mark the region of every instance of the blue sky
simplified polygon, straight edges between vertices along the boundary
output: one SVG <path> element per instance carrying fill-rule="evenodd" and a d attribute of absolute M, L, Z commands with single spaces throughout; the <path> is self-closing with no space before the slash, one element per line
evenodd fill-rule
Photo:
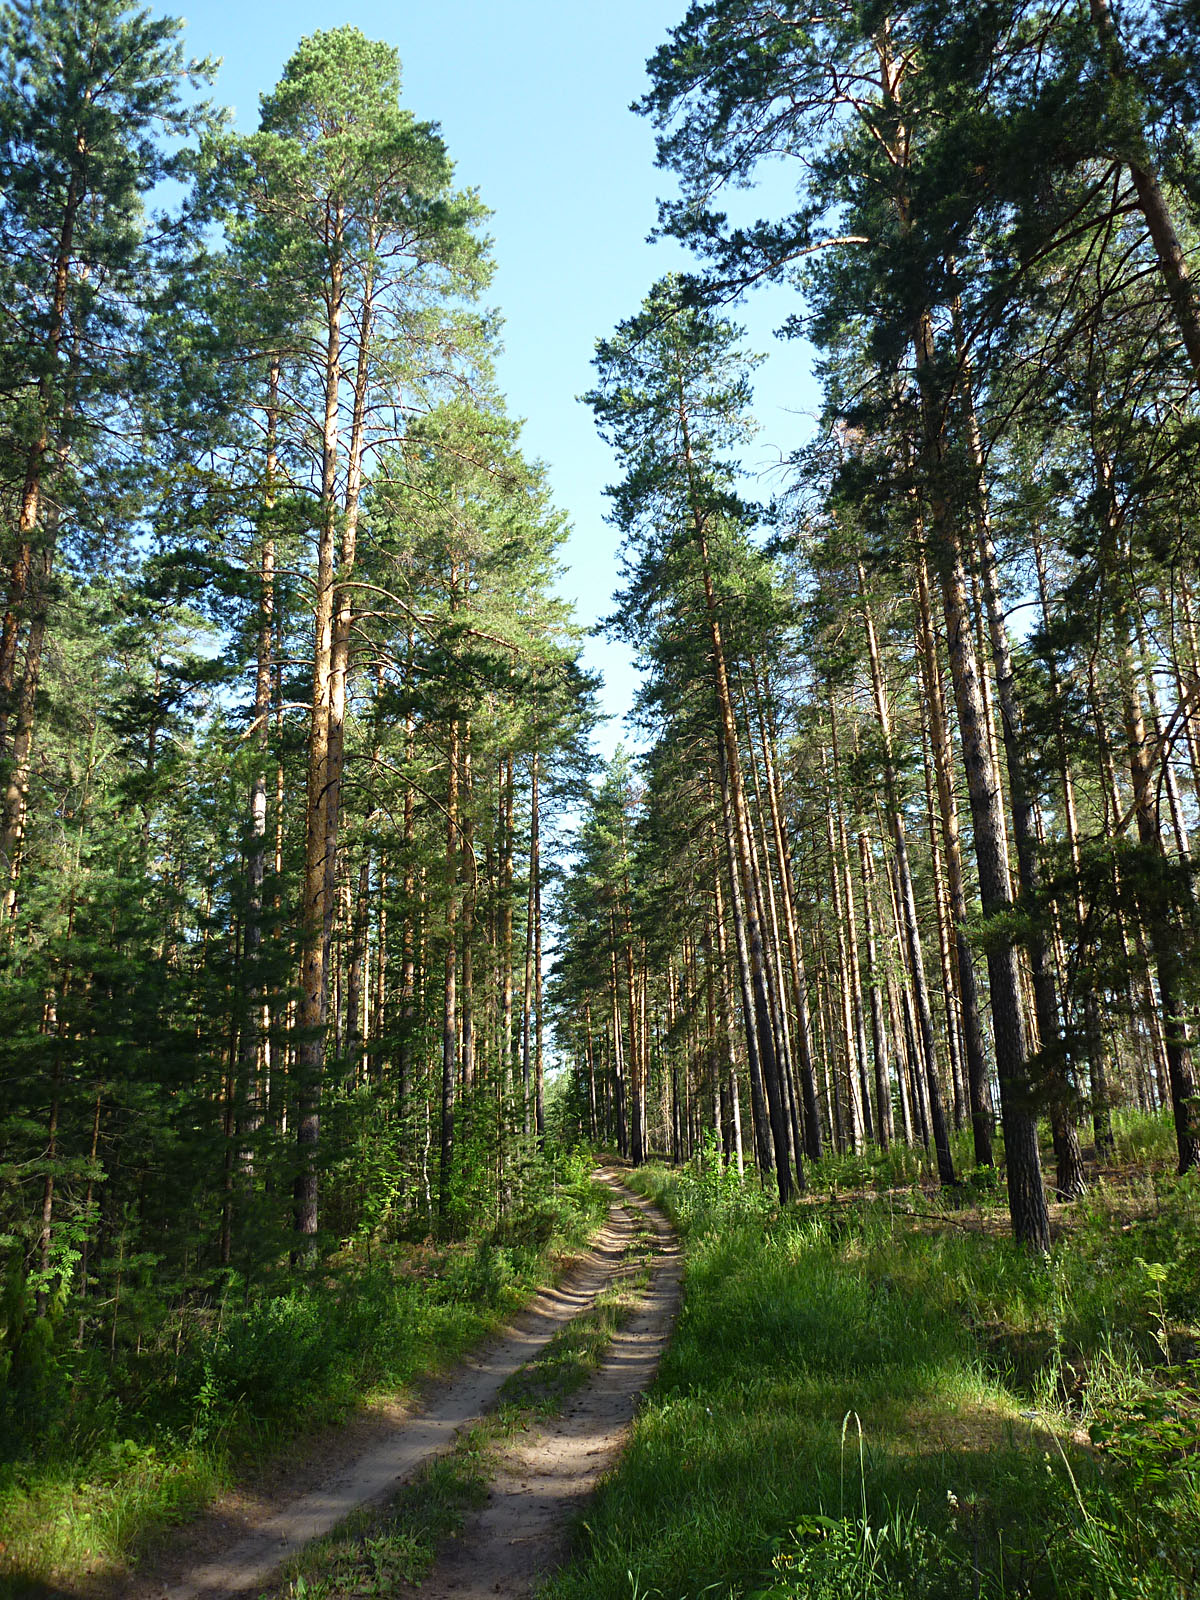
<path fill-rule="evenodd" d="M 683 14 L 686 0 L 498 0 L 442 0 L 436 5 L 381 0 L 195 1 L 183 7 L 190 54 L 223 56 L 214 98 L 234 108 L 241 128 L 255 126 L 259 95 L 270 88 L 302 35 L 348 23 L 397 47 L 403 63 L 405 103 L 420 117 L 440 122 L 461 185 L 476 187 L 491 210 L 498 271 L 490 297 L 506 318 L 500 381 L 514 415 L 526 418 L 525 452 L 546 461 L 555 496 L 573 523 L 562 587 L 588 625 L 605 614 L 617 577 L 614 532 L 604 524 L 603 486 L 616 476 L 612 457 L 595 435 L 590 412 L 574 398 L 590 386 L 594 341 L 635 310 L 652 282 L 684 259 L 674 246 L 644 242 L 669 179 L 654 167 L 653 129 L 627 109 L 645 86 L 644 62 Z M 748 343 L 770 356 L 756 383 L 762 432 L 750 454 L 751 465 L 766 466 L 807 435 L 817 396 L 804 346 L 774 340 L 771 330 L 795 304 L 784 290 L 759 295 L 737 315 L 748 325 Z M 631 701 L 636 679 L 623 647 L 595 639 L 587 646 L 587 661 L 605 675 L 603 706 L 613 719 L 597 740 L 606 753 L 624 734 L 619 720 Z"/>

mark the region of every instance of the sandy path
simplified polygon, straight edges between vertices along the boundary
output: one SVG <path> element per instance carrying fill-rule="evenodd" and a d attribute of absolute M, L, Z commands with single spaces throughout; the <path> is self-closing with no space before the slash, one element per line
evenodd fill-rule
<path fill-rule="evenodd" d="M 626 1204 L 636 1206 L 659 1237 L 651 1284 L 637 1312 L 615 1337 L 595 1378 L 573 1397 L 563 1415 L 527 1433 L 504 1451 L 485 1507 L 467 1519 L 460 1534 L 442 1548 L 434 1568 L 418 1588 L 422 1600 L 521 1600 L 565 1558 L 574 1519 L 600 1478 L 614 1464 L 635 1413 L 638 1400 L 653 1379 L 678 1307 L 682 1268 L 673 1234 L 654 1207 L 627 1192 Z"/>
<path fill-rule="evenodd" d="M 135 1584 L 130 1589 L 172 1600 L 216 1600 L 262 1589 L 272 1573 L 311 1540 L 325 1534 L 358 1507 L 386 1500 L 427 1461 L 452 1445 L 455 1435 L 492 1408 L 505 1381 L 538 1354 L 554 1334 L 584 1309 L 620 1270 L 624 1253 L 644 1218 L 663 1240 L 645 1305 L 617 1338 L 596 1379 L 575 1398 L 567 1415 L 535 1436 L 542 1446 L 522 1441 L 521 1457 L 532 1449 L 539 1460 L 535 1477 L 532 1463 L 519 1490 L 508 1484 L 519 1452 L 511 1451 L 484 1516 L 524 1499 L 533 1520 L 527 1535 L 512 1512 L 505 1523 L 509 1533 L 481 1531 L 478 1537 L 491 1546 L 493 1537 L 507 1539 L 509 1549 L 529 1555 L 529 1571 L 543 1570 L 579 1497 L 573 1485 L 579 1476 L 585 1494 L 612 1459 L 642 1389 L 649 1382 L 668 1333 L 678 1295 L 679 1270 L 669 1229 L 654 1210 L 606 1171 L 602 1175 L 618 1194 L 594 1246 L 556 1287 L 543 1291 L 500 1338 L 485 1346 L 411 1410 L 382 1419 L 363 1449 L 306 1492 L 275 1507 L 246 1515 L 240 1527 L 226 1525 L 220 1553 L 172 1573 L 165 1562 L 151 1588 Z M 481 1554 L 489 1574 L 487 1589 L 436 1589 L 443 1563 L 422 1588 L 425 1594 L 523 1594 L 523 1588 L 499 1588 L 495 1546 Z M 465 1555 L 466 1536 L 453 1555 Z"/>

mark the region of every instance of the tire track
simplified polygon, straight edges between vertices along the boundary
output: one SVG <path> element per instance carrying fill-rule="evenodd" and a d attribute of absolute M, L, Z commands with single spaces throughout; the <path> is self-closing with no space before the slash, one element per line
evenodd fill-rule
<path fill-rule="evenodd" d="M 680 1297 L 682 1266 L 672 1230 L 651 1204 L 625 1190 L 625 1202 L 657 1233 L 658 1249 L 649 1286 L 637 1311 L 615 1336 L 595 1377 L 575 1395 L 563 1415 L 532 1429 L 504 1450 L 491 1481 L 487 1506 L 467 1519 L 459 1536 L 444 1545 L 432 1571 L 419 1586 L 421 1600 L 524 1600 L 568 1555 L 572 1530 L 579 1514 L 601 1477 L 612 1468 L 624 1443 L 640 1399 L 654 1377 L 673 1324 Z M 417 1593 L 407 1585 L 398 1594 Z"/>
<path fill-rule="evenodd" d="M 599 1406 L 613 1408 L 620 1390 L 623 1424 L 608 1416 L 583 1461 L 597 1467 L 586 1479 L 591 1484 L 615 1448 L 613 1428 L 622 1433 L 641 1387 L 650 1381 L 667 1334 L 678 1293 L 679 1270 L 671 1231 L 655 1210 L 606 1170 L 596 1174 L 615 1191 L 608 1218 L 589 1250 L 558 1285 L 541 1291 L 504 1333 L 481 1348 L 446 1379 L 432 1387 L 410 1413 L 384 1425 L 380 1436 L 366 1449 L 311 1490 L 236 1530 L 221 1553 L 155 1584 L 149 1592 L 170 1600 L 217 1600 L 264 1588 L 270 1576 L 314 1539 L 325 1535 L 355 1509 L 386 1501 L 427 1462 L 452 1447 L 457 1433 L 477 1422 L 494 1406 L 506 1381 L 536 1357 L 554 1335 L 593 1303 L 600 1291 L 626 1273 L 625 1249 L 648 1222 L 660 1241 L 645 1302 L 656 1311 L 640 1310 L 616 1338 L 597 1376 L 574 1399 L 563 1425 L 581 1417 L 593 1389 Z M 494 1560 L 487 1594 L 499 1594 Z M 609 1368 L 620 1376 L 609 1400 L 603 1384 L 614 1381 Z M 526 1541 L 531 1555 L 538 1540 Z M 457 1589 L 460 1598 L 474 1591 Z"/>

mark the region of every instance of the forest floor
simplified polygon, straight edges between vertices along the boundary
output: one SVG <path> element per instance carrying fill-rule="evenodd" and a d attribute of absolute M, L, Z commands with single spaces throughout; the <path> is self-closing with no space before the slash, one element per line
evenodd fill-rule
<path fill-rule="evenodd" d="M 254 1493 L 226 1494 L 209 1513 L 119 1589 L 133 1600 L 208 1600 L 245 1593 L 261 1594 L 275 1576 L 274 1593 L 329 1597 L 376 1592 L 382 1566 L 400 1594 L 417 1582 L 426 1598 L 523 1595 L 565 1555 L 571 1523 L 601 1474 L 611 1466 L 666 1344 L 679 1298 L 681 1270 L 672 1231 L 659 1212 L 607 1170 L 598 1175 L 615 1191 L 609 1217 L 588 1251 L 554 1287 L 542 1291 L 513 1324 L 410 1406 L 379 1405 L 344 1428 L 328 1430 L 301 1466 L 280 1471 Z M 415 1533 L 413 1503 L 432 1503 L 437 1514 L 418 1514 Z"/>
<path fill-rule="evenodd" d="M 1004 1191 L 967 1197 L 956 1216 L 949 1196 L 886 1187 L 870 1195 L 842 1161 L 814 1172 L 807 1200 L 780 1208 L 767 1191 L 718 1166 L 647 1166 L 629 1178 L 677 1224 L 686 1268 L 684 1306 L 661 1370 L 618 1463 L 591 1505 L 571 1563 L 553 1575 L 539 1600 L 684 1600 L 1014 1600 L 1177 1600 L 1200 1594 L 1200 1194 L 1195 1173 L 1177 1179 L 1162 1160 L 1135 1184 L 1097 1173 L 1092 1189 L 1063 1217 L 1048 1257 L 1021 1250 L 995 1223 Z"/>

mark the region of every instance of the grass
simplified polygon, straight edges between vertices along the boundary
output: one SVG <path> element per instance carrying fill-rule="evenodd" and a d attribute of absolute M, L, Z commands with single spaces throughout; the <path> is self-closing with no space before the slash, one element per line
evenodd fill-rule
<path fill-rule="evenodd" d="M 944 1219 L 916 1192 L 776 1207 L 731 1174 L 645 1170 L 633 1180 L 677 1218 L 686 1246 L 685 1300 L 676 1335 L 622 1462 L 589 1514 L 575 1563 L 549 1585 L 545 1600 L 676 1600 L 696 1596 L 766 1600 L 1013 1600 L 1017 1597 L 1183 1600 L 1200 1582 L 1200 1408 L 1196 1364 L 1200 1315 L 1200 1187 L 1164 1177 L 1132 1191 L 1094 1190 L 1047 1261 L 1032 1257 L 1007 1241 L 980 1199 L 973 1214 Z"/>
<path fill-rule="evenodd" d="M 125 1569 L 164 1530 L 196 1513 L 218 1493 L 326 1424 L 337 1421 L 373 1396 L 393 1392 L 444 1369 L 517 1308 L 595 1230 L 607 1212 L 608 1190 L 592 1182 L 587 1165 L 577 1164 L 502 1228 L 457 1249 L 374 1248 L 369 1264 L 347 1255 L 278 1295 L 250 1294 L 223 1309 L 217 1331 L 200 1327 L 172 1347 L 164 1337 L 148 1347 L 142 1370 L 125 1380 L 106 1409 L 97 1408 L 80 1382 L 68 1393 L 66 1423 L 41 1439 L 41 1449 L 11 1450 L 0 1476 L 0 1596 L 35 1596 Z M 70 1372 L 50 1376 L 70 1384 Z"/>

